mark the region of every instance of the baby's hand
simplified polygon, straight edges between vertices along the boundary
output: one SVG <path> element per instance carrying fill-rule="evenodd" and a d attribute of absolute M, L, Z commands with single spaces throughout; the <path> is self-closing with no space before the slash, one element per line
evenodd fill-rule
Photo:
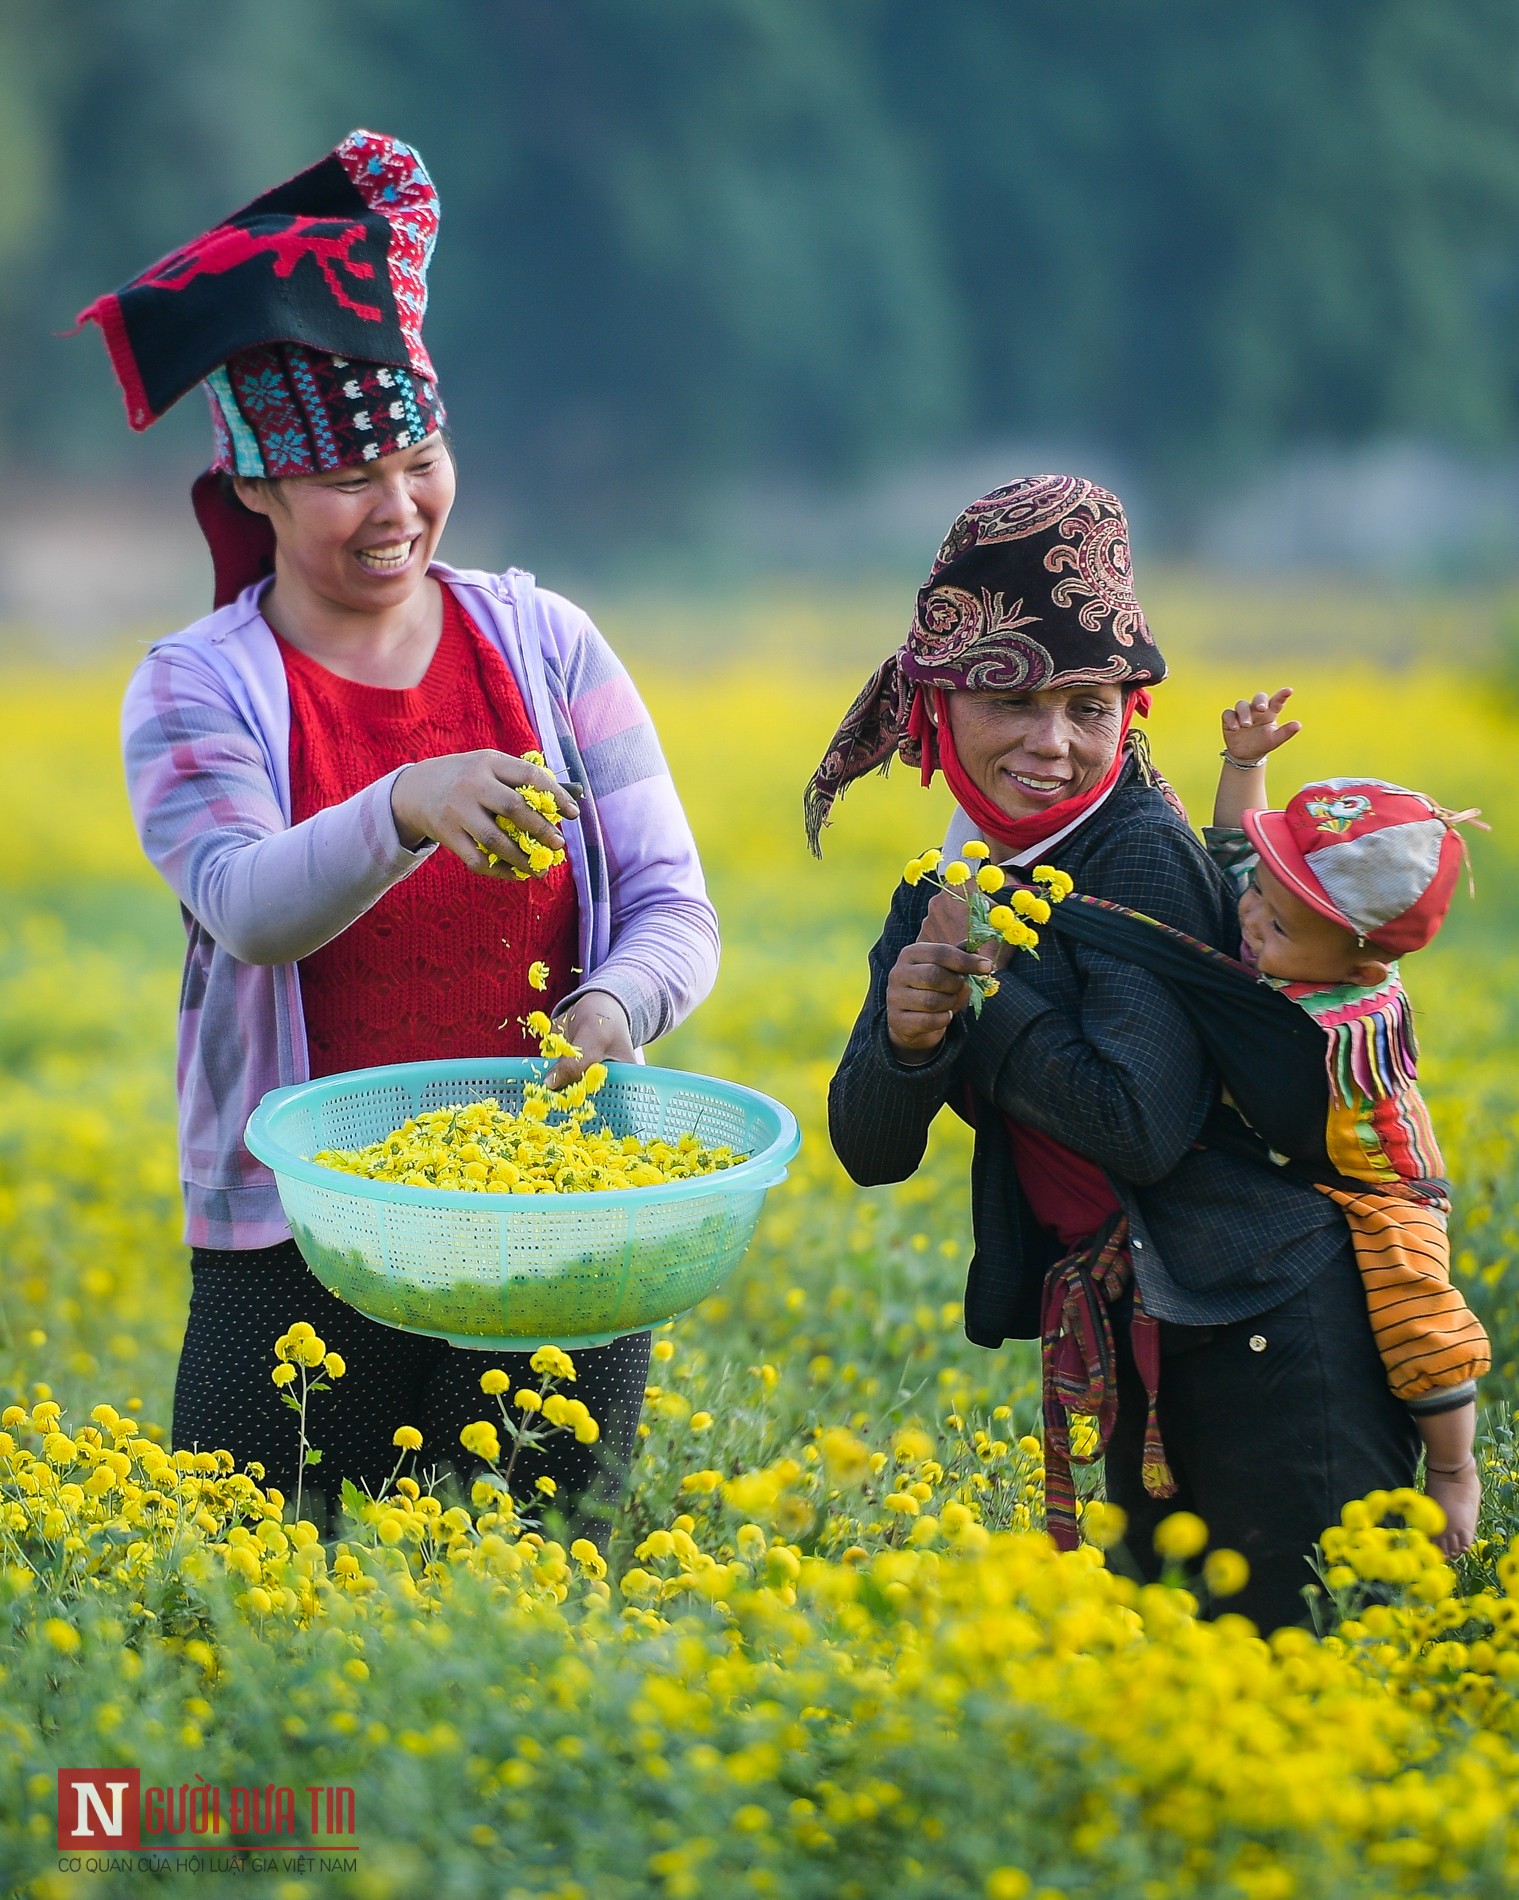
<path fill-rule="evenodd" d="M 1242 763 L 1259 763 L 1301 731 L 1301 723 L 1293 720 L 1278 724 L 1278 716 L 1293 692 L 1288 686 L 1269 696 L 1263 692 L 1257 692 L 1252 699 L 1242 699 L 1222 713 L 1222 726 L 1226 749 L 1230 757 Z"/>
<path fill-rule="evenodd" d="M 1437 1473 L 1426 1468 L 1426 1492 L 1445 1511 L 1447 1527 L 1432 1539 L 1447 1558 L 1454 1558 L 1469 1549 L 1475 1537 L 1482 1493 L 1476 1462 L 1473 1457 L 1457 1474 Z"/>

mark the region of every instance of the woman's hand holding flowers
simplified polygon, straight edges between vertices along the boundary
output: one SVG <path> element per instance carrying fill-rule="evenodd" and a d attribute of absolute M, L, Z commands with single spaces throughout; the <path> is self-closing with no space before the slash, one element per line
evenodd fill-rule
<path fill-rule="evenodd" d="M 999 988 L 994 972 L 1007 962 L 1010 949 L 1037 955 L 1038 931 L 1032 926 L 1049 921 L 1052 904 L 1061 902 L 1073 887 L 1069 875 L 1049 865 L 1036 866 L 1030 876 L 1037 889 L 1010 887 L 1004 869 L 989 862 L 991 848 L 981 839 L 965 844 L 962 858 L 943 866 L 943 853 L 934 849 L 909 862 L 902 875 L 910 886 L 927 880 L 936 887 L 916 942 L 904 948 L 887 982 L 888 1035 L 898 1059 L 911 1063 L 926 1062 L 941 1044 L 954 1015 L 969 1005 L 977 1013 Z"/>
<path fill-rule="evenodd" d="M 412 851 L 434 839 L 478 874 L 521 878 L 538 870 L 530 854 L 535 846 L 557 859 L 564 849 L 564 837 L 553 821 L 524 797 L 524 787 L 553 802 L 564 819 L 579 816 L 574 800 L 542 764 L 495 750 L 484 749 L 416 762 L 404 768 L 391 783 L 391 806 L 401 844 Z M 529 841 L 524 849 L 497 822 L 503 818 Z"/>
<path fill-rule="evenodd" d="M 971 1003 L 970 976 L 991 977 L 995 965 L 990 945 L 973 952 L 965 949 L 966 913 L 965 902 L 948 892 L 938 891 L 932 900 L 916 941 L 904 947 L 888 979 L 886 997 L 888 1035 L 896 1057 L 911 1065 L 928 1061 L 942 1043 L 953 1017 Z"/>

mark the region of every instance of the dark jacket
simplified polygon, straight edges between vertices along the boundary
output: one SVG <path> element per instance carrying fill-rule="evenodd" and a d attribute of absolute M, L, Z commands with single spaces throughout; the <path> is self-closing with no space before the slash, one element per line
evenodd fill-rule
<path fill-rule="evenodd" d="M 1018 953 L 977 1021 L 968 1010 L 956 1018 L 939 1052 L 921 1067 L 900 1063 L 886 1034 L 885 989 L 898 954 L 919 932 L 933 889 L 902 883 L 870 960 L 870 990 L 830 1088 L 830 1129 L 835 1150 L 855 1181 L 864 1186 L 902 1180 L 917 1170 L 934 1116 L 947 1104 L 973 1125 L 972 1203 L 975 1240 L 965 1299 L 967 1335 L 984 1347 L 1038 1334 L 1041 1284 L 1061 1248 L 1032 1218 L 1018 1184 L 1003 1115 L 1030 1124 L 1100 1164 L 1130 1219 L 1135 1275 L 1149 1313 L 1192 1327 L 1221 1324 L 1263 1313 L 1305 1286 L 1346 1246 L 1340 1211 L 1313 1187 L 1277 1173 L 1266 1161 L 1198 1144 L 1206 1122 L 1250 1143 L 1244 1124 L 1219 1105 L 1219 1082 L 1185 1014 L 1162 980 L 1137 966 L 1043 932 L 1037 960 Z M 1235 955 L 1239 937 L 1234 896 L 1181 818 L 1131 767 L 1105 805 L 1049 855 L 1083 893 L 1117 901 Z"/>

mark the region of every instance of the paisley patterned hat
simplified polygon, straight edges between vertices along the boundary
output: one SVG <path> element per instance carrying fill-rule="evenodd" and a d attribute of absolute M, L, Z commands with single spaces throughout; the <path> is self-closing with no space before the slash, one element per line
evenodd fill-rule
<path fill-rule="evenodd" d="M 972 503 L 952 526 L 922 587 L 906 642 L 875 674 L 852 705 L 806 790 L 804 805 L 809 843 L 815 854 L 832 804 L 851 781 L 900 757 L 910 765 L 923 765 L 923 741 L 913 714 L 923 686 L 980 692 L 1039 691 L 1097 681 L 1138 687 L 1158 683 L 1167 673 L 1134 592 L 1127 521 L 1117 496 L 1082 478 L 1065 474 L 1020 477 Z"/>

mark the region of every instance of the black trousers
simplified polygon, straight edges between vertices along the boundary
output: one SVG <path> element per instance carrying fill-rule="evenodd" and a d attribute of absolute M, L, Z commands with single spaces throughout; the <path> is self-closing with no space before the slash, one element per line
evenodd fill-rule
<path fill-rule="evenodd" d="M 400 1455 L 391 1440 L 397 1427 L 410 1424 L 424 1435 L 414 1465 L 419 1476 L 434 1467 L 454 1473 L 465 1486 L 483 1468 L 460 1446 L 459 1433 L 474 1420 L 499 1421 L 498 1401 L 480 1392 L 480 1374 L 498 1366 L 513 1384 L 537 1383 L 526 1354 L 470 1350 L 380 1325 L 334 1297 L 311 1274 L 292 1241 L 272 1248 L 237 1252 L 192 1250 L 192 1297 L 174 1395 L 173 1444 L 177 1448 L 228 1449 L 240 1465 L 255 1459 L 289 1499 L 295 1490 L 299 1429 L 297 1415 L 282 1403 L 272 1377 L 275 1339 L 303 1319 L 347 1362 L 345 1376 L 309 1402 L 307 1433 L 323 1458 L 306 1472 L 302 1511 L 323 1528 L 336 1526 L 335 1507 L 344 1478 L 378 1493 Z M 630 1466 L 649 1363 L 650 1335 L 641 1332 L 572 1355 L 578 1378 L 563 1389 L 584 1402 L 601 1429 L 597 1444 L 583 1447 L 570 1433 L 552 1433 L 541 1452 L 523 1452 L 513 1472 L 512 1490 L 520 1508 L 546 1503 L 534 1484 L 543 1475 L 558 1487 L 550 1508 L 564 1516 L 574 1533 L 604 1543 Z"/>
<path fill-rule="evenodd" d="M 1147 1401 L 1129 1350 L 1125 1316 L 1114 1315 L 1119 1369 L 1119 1416 L 1106 1458 L 1108 1495 L 1129 1514 L 1124 1554 L 1141 1577 L 1159 1573 L 1152 1542 L 1155 1525 L 1174 1509 L 1192 1510 L 1208 1523 L 1212 1545 L 1235 1548 L 1250 1561 L 1248 1589 L 1219 1606 L 1248 1616 L 1264 1631 L 1309 1620 L 1302 1589 L 1315 1581 L 1307 1559 L 1326 1526 L 1337 1522 L 1343 1504 L 1375 1488 L 1413 1484 L 1421 1442 L 1408 1411 L 1392 1394 L 1372 1337 L 1364 1293 L 1348 1245 L 1308 1287 L 1277 1307 L 1244 1321 L 1210 1328 L 1162 1324 L 1158 1417 L 1179 1495 L 1154 1499 L 1143 1491 L 1140 1466 Z"/>

